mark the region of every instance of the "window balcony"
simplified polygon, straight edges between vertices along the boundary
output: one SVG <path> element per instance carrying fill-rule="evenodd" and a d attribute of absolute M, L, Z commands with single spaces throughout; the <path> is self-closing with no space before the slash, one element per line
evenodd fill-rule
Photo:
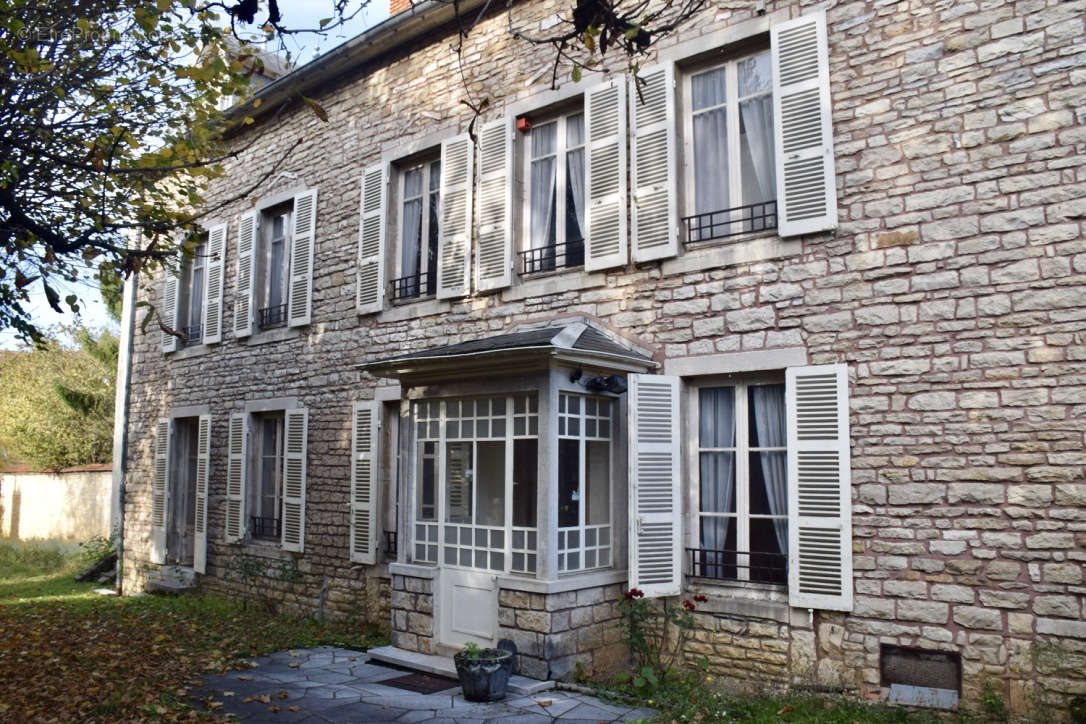
<path fill-rule="evenodd" d="M 261 330 L 271 329 L 285 326 L 287 318 L 287 305 L 283 304 L 260 309 L 258 313 L 258 323 Z"/>
<path fill-rule="evenodd" d="M 202 325 L 195 325 L 193 326 L 184 327 L 179 330 L 185 339 L 181 343 L 182 348 L 196 345 L 202 343 Z"/>
<path fill-rule="evenodd" d="M 683 217 L 682 221 L 686 231 L 686 244 L 691 245 L 753 233 L 775 230 L 778 225 L 776 199 L 753 204 Z"/>
<path fill-rule="evenodd" d="M 281 536 L 281 519 L 270 517 L 250 516 L 250 530 L 253 538 L 272 539 L 279 539 Z"/>
<path fill-rule="evenodd" d="M 435 294 L 436 279 L 425 271 L 414 275 L 397 278 L 390 281 L 390 291 L 392 302 L 398 302 Z"/>
<path fill-rule="evenodd" d="M 788 575 L 787 554 L 773 552 L 742 552 L 731 550 L 720 550 L 697 548 L 686 548 L 690 563 L 689 572 L 692 577 L 728 581 L 745 581 L 765 583 L 783 584 L 787 582 Z"/>
<path fill-rule="evenodd" d="M 520 253 L 522 269 L 522 274 L 529 275 L 553 271 L 560 269 L 580 266 L 584 265 L 584 240 L 576 240 L 565 243 L 553 245 L 525 251 Z"/>

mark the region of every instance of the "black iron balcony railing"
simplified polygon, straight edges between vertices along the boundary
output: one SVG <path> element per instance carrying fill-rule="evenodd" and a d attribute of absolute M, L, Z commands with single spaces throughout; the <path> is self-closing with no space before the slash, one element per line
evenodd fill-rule
<path fill-rule="evenodd" d="M 693 244 L 731 237 L 743 234 L 776 229 L 778 224 L 776 199 L 738 207 L 682 217 L 686 230 L 686 244 Z"/>
<path fill-rule="evenodd" d="M 397 531 L 384 531 L 385 543 L 385 557 L 389 560 L 395 560 L 398 552 L 397 545 Z"/>
<path fill-rule="evenodd" d="M 390 280 L 390 290 L 392 302 L 401 301 L 435 294 L 436 282 L 435 276 L 425 272 L 421 272 L 417 274 L 398 278 Z"/>
<path fill-rule="evenodd" d="M 285 326 L 287 317 L 287 304 L 281 304 L 260 309 L 258 314 L 259 316 L 259 327 L 263 330 Z"/>
<path fill-rule="evenodd" d="M 272 538 L 277 539 L 281 537 L 281 522 L 279 518 L 267 517 L 251 516 L 250 521 L 250 527 L 251 533 L 254 538 Z"/>
<path fill-rule="evenodd" d="M 584 265 L 584 240 L 575 240 L 561 244 L 528 250 L 520 253 L 522 265 L 522 273 L 527 275 Z"/>
<path fill-rule="evenodd" d="M 695 577 L 722 580 L 745 580 L 767 583 L 787 583 L 787 554 L 772 552 L 740 552 L 736 551 L 695 548 L 685 548 L 690 560 L 690 574 Z M 745 571 L 746 577 L 740 574 Z"/>
<path fill-rule="evenodd" d="M 202 343 L 202 325 L 195 325 L 193 326 L 183 327 L 180 331 L 184 338 L 181 346 L 191 346 Z"/>

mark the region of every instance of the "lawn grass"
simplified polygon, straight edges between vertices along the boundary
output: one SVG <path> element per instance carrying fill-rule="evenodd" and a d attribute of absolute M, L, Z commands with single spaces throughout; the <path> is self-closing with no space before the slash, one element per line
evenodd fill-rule
<path fill-rule="evenodd" d="M 262 607 L 212 595 L 110 597 L 92 593 L 98 584 L 74 582 L 73 573 L 82 565 L 77 554 L 62 552 L 59 557 L 0 540 L 0 720 L 58 720 L 176 718 L 188 716 L 187 691 L 205 675 L 243 666 L 247 659 L 280 650 L 329 644 L 361 650 L 381 642 L 381 636 L 368 626 L 350 622 L 323 621 L 270 614 Z"/>

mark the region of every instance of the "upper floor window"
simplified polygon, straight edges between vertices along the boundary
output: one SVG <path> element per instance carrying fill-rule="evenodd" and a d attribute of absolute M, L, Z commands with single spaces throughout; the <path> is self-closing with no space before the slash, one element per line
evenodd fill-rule
<path fill-rule="evenodd" d="M 183 261 L 179 288 L 177 316 L 177 329 L 185 339 L 180 343 L 186 345 L 199 344 L 203 338 L 203 316 L 207 282 L 206 277 L 208 246 L 206 241 L 202 241 L 192 250 L 192 255 Z"/>
<path fill-rule="evenodd" d="M 400 204 L 398 273 L 391 283 L 391 293 L 393 301 L 434 295 L 436 289 L 437 273 L 437 251 L 439 235 L 439 222 L 441 167 L 440 160 L 435 159 L 403 168 L 398 175 Z"/>
<path fill-rule="evenodd" d="M 286 325 L 287 318 L 287 288 L 294 208 L 292 201 L 263 211 L 261 215 L 260 230 L 259 274 L 257 285 L 258 305 L 258 324 L 262 330 Z"/>
<path fill-rule="evenodd" d="M 776 190 L 771 62 L 769 50 L 686 75 L 684 96 L 688 99 L 685 117 L 687 188 L 686 210 L 688 242 L 706 241 L 776 227 Z"/>
<path fill-rule="evenodd" d="M 527 231 L 527 247 L 522 253 L 522 267 L 525 274 L 583 265 L 584 261 L 585 197 L 585 128 L 583 111 L 576 111 L 533 126 L 526 139 L 527 195 L 525 206 L 525 227 Z"/>

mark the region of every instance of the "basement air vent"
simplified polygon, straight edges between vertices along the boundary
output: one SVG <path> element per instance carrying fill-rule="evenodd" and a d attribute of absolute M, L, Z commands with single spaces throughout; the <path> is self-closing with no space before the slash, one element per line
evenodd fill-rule
<path fill-rule="evenodd" d="M 955 709 L 959 702 L 961 687 L 961 662 L 959 654 L 888 645 L 882 645 L 880 659 L 882 686 L 889 689 L 888 703 L 946 709 Z"/>

